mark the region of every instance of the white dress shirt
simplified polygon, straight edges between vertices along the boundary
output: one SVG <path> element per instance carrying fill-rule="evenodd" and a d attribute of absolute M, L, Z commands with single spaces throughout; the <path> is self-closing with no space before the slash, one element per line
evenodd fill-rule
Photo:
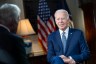
<path fill-rule="evenodd" d="M 59 28 L 59 30 L 61 39 L 62 39 L 62 35 L 64 31 L 64 34 L 67 40 L 68 38 L 69 28 L 68 26 L 65 30 L 65 31 L 60 30 Z"/>

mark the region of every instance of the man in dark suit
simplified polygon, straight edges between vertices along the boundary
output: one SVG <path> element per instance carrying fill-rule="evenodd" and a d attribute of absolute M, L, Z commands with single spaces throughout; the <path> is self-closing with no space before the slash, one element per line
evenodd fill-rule
<path fill-rule="evenodd" d="M 69 28 L 68 23 L 69 25 L 70 18 L 69 20 L 69 15 L 67 11 L 63 9 L 58 10 L 56 11 L 54 16 L 55 16 L 56 25 L 58 26 L 59 30 L 56 31 L 52 33 L 48 36 L 48 48 L 47 59 L 49 63 L 54 64 L 81 64 L 86 60 L 89 58 L 90 54 L 90 52 L 87 44 L 82 31 L 77 29 Z"/>
<path fill-rule="evenodd" d="M 17 24 L 19 20 L 20 13 L 20 9 L 17 5 L 13 4 L 6 4 L 8 3 L 4 4 L 0 7 L 0 64 L 29 64 L 28 59 L 27 61 L 27 57 L 24 47 L 24 43 L 22 39 L 18 36 L 14 33 L 16 33 L 17 25 Z"/>

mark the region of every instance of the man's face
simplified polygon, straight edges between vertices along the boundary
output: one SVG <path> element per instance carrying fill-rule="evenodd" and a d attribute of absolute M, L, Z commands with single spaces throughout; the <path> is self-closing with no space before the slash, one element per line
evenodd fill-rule
<path fill-rule="evenodd" d="M 68 19 L 67 14 L 65 13 L 59 12 L 61 13 L 56 13 L 55 17 L 56 25 L 57 25 L 59 29 L 64 30 L 67 28 L 69 21 L 68 22 L 69 18 Z"/>

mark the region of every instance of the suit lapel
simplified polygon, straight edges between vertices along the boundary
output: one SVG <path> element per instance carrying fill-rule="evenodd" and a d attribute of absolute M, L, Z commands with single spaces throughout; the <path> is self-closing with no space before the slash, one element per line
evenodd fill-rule
<path fill-rule="evenodd" d="M 59 30 L 56 32 L 56 41 L 60 48 L 61 48 L 61 49 L 63 53 L 63 47 L 60 35 Z"/>
<path fill-rule="evenodd" d="M 68 51 L 68 50 L 70 43 L 72 36 L 73 33 L 71 28 L 69 28 L 68 38 L 66 44 L 65 55 Z"/>

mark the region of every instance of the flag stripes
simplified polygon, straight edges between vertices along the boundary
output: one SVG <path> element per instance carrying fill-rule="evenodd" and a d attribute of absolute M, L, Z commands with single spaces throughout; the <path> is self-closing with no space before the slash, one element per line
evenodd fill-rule
<path fill-rule="evenodd" d="M 55 31 L 55 25 L 54 20 L 50 12 L 50 9 L 47 4 L 46 0 L 39 0 L 38 14 L 37 16 L 38 30 L 38 40 L 41 44 L 45 51 L 47 51 L 47 38 L 50 33 L 54 31 Z"/>

